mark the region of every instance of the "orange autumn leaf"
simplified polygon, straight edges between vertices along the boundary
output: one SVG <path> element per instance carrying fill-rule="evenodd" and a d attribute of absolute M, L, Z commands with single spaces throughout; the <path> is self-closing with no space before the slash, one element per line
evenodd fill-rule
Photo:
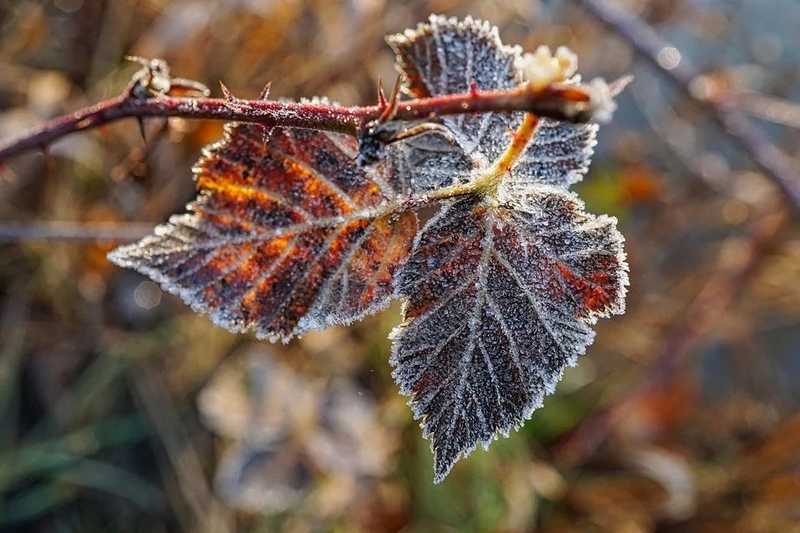
<path fill-rule="evenodd" d="M 110 255 L 113 262 L 140 270 L 198 310 L 209 314 L 214 322 L 233 331 L 255 330 L 257 336 L 285 341 L 310 329 L 350 323 L 361 316 L 386 306 L 392 293 L 393 272 L 405 261 L 417 224 L 413 211 L 396 212 L 397 191 L 373 172 L 352 165 L 355 149 L 354 139 L 342 135 L 306 130 L 274 129 L 265 144 L 261 126 L 240 124 L 228 126 L 224 141 L 210 147 L 195 168 L 199 198 L 189 206 L 190 214 L 175 216 L 140 243 L 120 248 Z"/>

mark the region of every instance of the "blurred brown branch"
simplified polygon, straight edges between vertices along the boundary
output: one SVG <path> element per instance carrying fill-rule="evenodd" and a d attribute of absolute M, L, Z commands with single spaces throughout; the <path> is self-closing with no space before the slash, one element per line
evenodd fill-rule
<path fill-rule="evenodd" d="M 658 70 L 665 77 L 677 87 L 685 97 L 696 104 L 713 119 L 744 152 L 751 161 L 773 182 L 778 186 L 795 213 L 800 212 L 800 174 L 789 157 L 776 147 L 764 133 L 754 125 L 723 96 L 714 98 L 707 98 L 692 90 L 692 83 L 699 74 L 684 60 L 668 69 L 659 62 L 659 53 L 671 47 L 652 28 L 639 18 L 602 0 L 575 0 L 589 13 L 604 24 Z"/>
<path fill-rule="evenodd" d="M 114 223 L 68 222 L 52 221 L 54 222 L 8 223 L 0 223 L 0 242 L 35 241 L 49 241 L 54 240 L 84 242 L 111 241 L 132 241 L 137 240 L 152 232 L 154 224 L 144 223 Z"/>
<path fill-rule="evenodd" d="M 727 96 L 731 101 L 734 106 L 752 116 L 778 124 L 793 128 L 800 128 L 800 107 L 797 103 L 767 95 L 751 92 L 743 92 Z"/>
<path fill-rule="evenodd" d="M 752 224 L 750 236 L 743 244 L 738 239 L 728 244 L 740 248 L 737 254 L 726 254 L 724 249 L 713 273 L 682 314 L 665 332 L 661 350 L 645 371 L 640 383 L 631 391 L 611 404 L 586 418 L 556 447 L 555 454 L 562 462 L 573 465 L 582 464 L 607 439 L 619 421 L 623 420 L 635 404 L 647 394 L 668 384 L 690 353 L 719 323 L 725 314 L 743 293 L 744 289 L 778 243 L 791 219 L 783 208 L 766 214 Z"/>
<path fill-rule="evenodd" d="M 173 96 L 176 89 L 179 94 L 207 94 L 207 89 L 197 82 L 170 77 L 167 65 L 161 60 L 141 60 L 145 64 L 121 95 L 49 121 L 37 128 L 0 145 L 0 163 L 15 155 L 33 149 L 44 149 L 51 143 L 68 134 L 93 128 L 124 118 L 137 118 L 140 122 L 147 117 L 178 117 L 259 123 L 263 125 L 318 129 L 355 135 L 370 121 L 380 117 L 388 105 L 384 102 L 372 106 L 350 107 L 317 102 L 291 102 L 267 100 L 268 87 L 260 100 L 247 100 L 236 98 L 223 86 L 224 98 Z M 402 101 L 393 118 L 397 120 L 414 120 L 452 114 L 510 111 L 528 111 L 539 116 L 575 122 L 592 121 L 591 96 L 582 86 L 556 83 L 540 88 L 525 83 L 507 90 L 482 91 L 475 88 L 465 93 Z"/>

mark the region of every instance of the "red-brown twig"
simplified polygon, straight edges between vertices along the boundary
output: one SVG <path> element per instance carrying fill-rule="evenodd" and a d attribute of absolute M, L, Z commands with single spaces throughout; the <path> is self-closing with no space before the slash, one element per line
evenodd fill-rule
<path fill-rule="evenodd" d="M 352 107 L 320 103 L 249 100 L 234 98 L 177 97 L 141 89 L 136 79 L 123 94 L 75 112 L 54 119 L 20 136 L 0 145 L 0 163 L 13 156 L 32 149 L 42 148 L 68 134 L 93 128 L 124 118 L 177 117 L 259 123 L 264 125 L 318 129 L 355 135 L 366 123 L 379 117 L 384 109 L 380 105 Z M 580 86 L 555 84 L 536 90 L 526 83 L 508 90 L 476 91 L 400 102 L 395 120 L 412 120 L 452 114 L 510 111 L 527 111 L 543 117 L 580 122 L 591 121 L 590 98 Z"/>
<path fill-rule="evenodd" d="M 707 113 L 722 130 L 726 132 L 728 137 L 740 147 L 747 156 L 781 191 L 795 214 L 800 213 L 800 173 L 786 154 L 776 147 L 764 133 L 750 122 L 745 115 L 731 106 L 724 97 L 715 99 L 705 98 L 692 91 L 692 81 L 696 79 L 698 74 L 685 59 L 673 68 L 665 68 L 658 60 L 659 54 L 670 45 L 659 37 L 655 31 L 639 18 L 602 0 L 575 0 L 589 13 L 604 24 L 614 33 L 628 44 L 639 55 L 648 61 L 688 99 L 698 105 L 699 109 Z"/>

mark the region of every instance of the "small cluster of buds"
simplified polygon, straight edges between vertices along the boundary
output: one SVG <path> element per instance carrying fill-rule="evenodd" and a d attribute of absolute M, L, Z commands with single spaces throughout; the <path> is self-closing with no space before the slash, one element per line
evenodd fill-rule
<path fill-rule="evenodd" d="M 557 48 L 554 55 L 548 46 L 539 46 L 534 53 L 524 53 L 516 62 L 516 67 L 522 71 L 524 80 L 535 90 L 540 90 L 552 84 L 572 81 L 580 82 L 576 75 L 578 64 L 577 55 L 567 47 L 561 46 Z M 627 83 L 628 79 L 620 80 L 620 86 L 610 85 L 602 78 L 597 78 L 582 86 L 590 97 L 588 109 L 592 116 L 592 121 L 604 123 L 609 121 L 616 108 L 614 98 Z"/>
<path fill-rule="evenodd" d="M 578 62 L 577 55 L 565 46 L 558 47 L 554 56 L 548 46 L 539 46 L 534 53 L 524 53 L 516 62 L 516 67 L 522 71 L 524 79 L 536 90 L 542 89 L 550 84 L 569 80 L 577 71 Z"/>

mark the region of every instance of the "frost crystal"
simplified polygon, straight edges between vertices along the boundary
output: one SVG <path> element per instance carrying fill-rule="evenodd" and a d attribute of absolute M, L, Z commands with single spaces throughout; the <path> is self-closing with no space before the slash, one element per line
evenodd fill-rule
<path fill-rule="evenodd" d="M 600 122 L 605 123 L 609 122 L 617 106 L 614 100 L 612 90 L 606 81 L 601 78 L 598 78 L 591 81 L 587 86 L 592 104 L 593 113 L 593 117 Z"/>

